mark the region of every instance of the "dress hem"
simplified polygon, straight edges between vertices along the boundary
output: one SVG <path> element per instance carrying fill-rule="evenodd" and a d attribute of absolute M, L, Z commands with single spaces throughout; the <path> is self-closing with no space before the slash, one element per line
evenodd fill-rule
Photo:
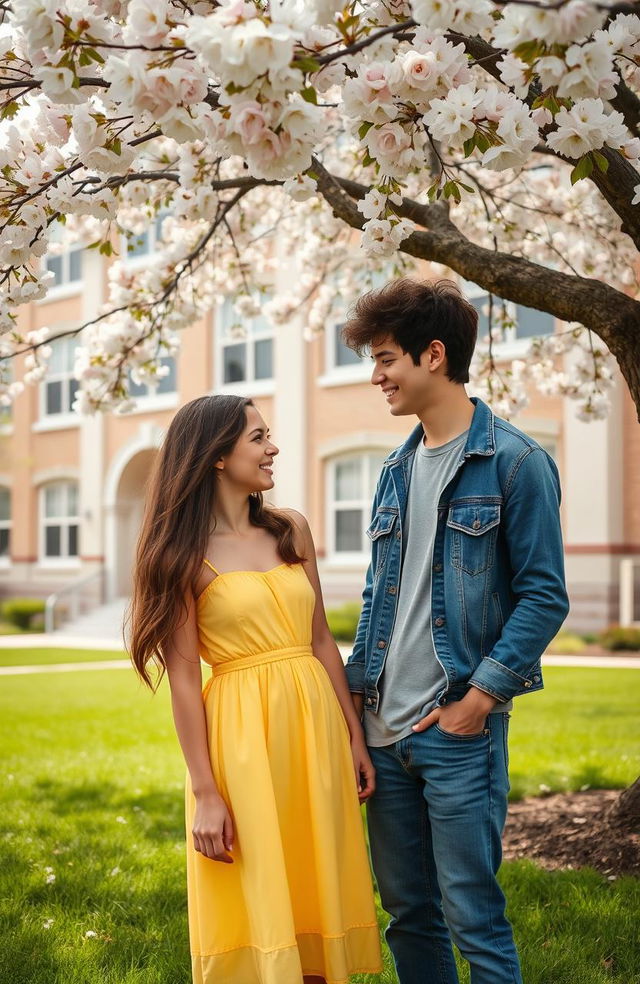
<path fill-rule="evenodd" d="M 290 943 L 272 947 L 265 948 L 249 943 L 242 943 L 232 947 L 210 951 L 197 952 L 191 951 L 192 958 L 213 957 L 223 955 L 239 950 L 253 949 L 265 954 L 298 947 L 298 940 Z M 341 934 L 332 935 L 319 933 L 315 930 L 307 930 L 299 931 L 298 936 L 312 935 L 324 940 L 338 940 L 345 939 L 352 930 L 359 929 L 379 929 L 377 923 L 355 924 L 349 927 Z M 364 970 L 355 970 L 351 973 L 373 972 Z"/>

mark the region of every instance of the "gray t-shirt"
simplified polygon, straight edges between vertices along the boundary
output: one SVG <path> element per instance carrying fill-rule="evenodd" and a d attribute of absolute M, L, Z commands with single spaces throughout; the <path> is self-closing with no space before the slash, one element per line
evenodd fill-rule
<path fill-rule="evenodd" d="M 366 710 L 364 720 L 368 745 L 376 747 L 391 744 L 412 733 L 412 726 L 434 708 L 437 695 L 446 685 L 447 679 L 443 666 L 437 658 L 433 642 L 431 623 L 431 583 L 432 557 L 437 525 L 437 507 L 442 491 L 453 477 L 468 435 L 466 431 L 446 444 L 435 448 L 428 448 L 421 442 L 414 455 L 403 527 L 403 558 L 395 621 L 381 680 L 381 698 L 377 714 Z M 511 702 L 496 705 L 494 710 L 510 710 Z"/>

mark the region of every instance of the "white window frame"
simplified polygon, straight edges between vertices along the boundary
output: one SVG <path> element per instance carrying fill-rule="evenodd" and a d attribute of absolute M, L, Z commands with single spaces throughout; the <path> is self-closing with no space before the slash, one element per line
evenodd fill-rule
<path fill-rule="evenodd" d="M 81 527 L 79 511 L 75 516 L 47 517 L 45 513 L 46 505 L 46 489 L 58 485 L 68 488 L 73 485 L 77 488 L 77 499 L 79 507 L 79 486 L 77 480 L 64 478 L 45 482 L 39 486 L 38 492 L 39 496 L 39 565 L 43 568 L 76 568 L 81 566 L 80 551 L 80 545 Z M 66 532 L 61 535 L 61 545 L 64 551 L 58 556 L 46 556 L 46 536 L 45 531 L 48 526 L 61 526 Z M 69 555 L 68 550 L 69 528 L 75 524 L 78 528 L 78 555 Z M 67 500 L 70 493 L 66 492 Z"/>
<path fill-rule="evenodd" d="M 49 371 L 39 385 L 39 419 L 32 426 L 32 431 L 46 431 L 78 427 L 80 423 L 79 415 L 72 410 L 69 397 L 71 381 L 74 381 L 73 368 L 61 372 Z M 47 413 L 46 407 L 47 403 L 47 385 L 54 382 L 61 382 L 63 387 L 63 394 L 66 394 L 66 404 L 60 413 Z M 62 344 L 69 350 L 75 350 L 80 344 L 73 335 L 65 338 L 61 338 L 53 341 L 51 345 Z"/>
<path fill-rule="evenodd" d="M 365 532 L 368 526 L 371 512 L 372 496 L 368 491 L 374 487 L 373 478 L 378 478 L 379 468 L 373 477 L 371 456 L 376 455 L 383 459 L 390 453 L 390 449 L 372 446 L 356 448 L 337 454 L 325 460 L 326 478 L 325 495 L 326 543 L 326 565 L 333 567 L 361 567 L 368 565 L 370 554 L 370 544 Z M 363 514 L 362 551 L 336 551 L 335 517 L 338 510 L 361 509 Z M 336 465 L 357 458 L 361 463 L 365 458 L 364 472 L 361 476 L 365 493 L 362 499 L 340 500 L 335 499 Z"/>
<path fill-rule="evenodd" d="M 65 248 L 54 256 L 62 260 L 62 281 L 49 287 L 45 296 L 36 302 L 40 306 L 52 300 L 58 300 L 77 295 L 82 293 L 84 284 L 84 263 L 82 257 L 85 247 L 84 243 L 78 241 L 71 243 L 65 244 L 66 235 L 65 226 L 56 223 L 54 228 L 59 231 L 51 231 L 50 235 L 52 240 L 63 243 Z M 81 273 L 80 277 L 74 280 L 70 280 L 71 254 L 75 252 L 81 253 Z M 48 258 L 54 258 L 53 254 L 45 254 L 41 261 L 41 268 L 44 273 L 48 272 L 47 262 Z"/>
<path fill-rule="evenodd" d="M 10 566 L 11 562 L 11 545 L 12 523 L 12 488 L 2 483 L 0 486 L 0 493 L 6 492 L 8 496 L 9 510 L 9 518 L 5 520 L 0 519 L 0 529 L 6 529 L 9 535 L 8 542 L 8 551 L 6 555 L 0 555 L 0 568 L 6 568 Z"/>
<path fill-rule="evenodd" d="M 555 332 L 556 319 L 549 315 L 553 320 L 553 328 L 550 333 L 537 336 L 517 337 L 516 328 L 509 328 L 504 331 L 504 340 L 500 342 L 494 342 L 492 349 L 495 358 L 499 360 L 507 360 L 521 357 L 526 354 L 534 337 L 547 337 Z M 459 285 L 463 293 L 471 302 L 485 297 L 488 304 L 489 291 L 472 282 L 463 280 Z M 514 302 L 508 301 L 504 302 L 498 295 L 494 295 L 494 306 L 505 303 L 510 317 L 515 320 L 515 310 L 517 306 Z M 528 305 L 519 305 L 526 308 Z"/>
<path fill-rule="evenodd" d="M 139 395 L 137 394 L 131 394 L 131 398 L 136 401 L 136 407 L 128 411 L 122 416 L 129 416 L 133 414 L 174 408 L 178 405 L 179 399 L 178 374 L 179 369 L 178 356 L 163 355 L 161 358 L 173 358 L 175 365 L 176 386 L 173 390 L 161 393 L 157 392 L 158 384 L 146 383 L 147 393 Z"/>
<path fill-rule="evenodd" d="M 334 319 L 324 333 L 324 359 L 325 373 L 317 379 L 319 387 L 331 387 L 365 382 L 369 381 L 372 370 L 372 365 L 370 361 L 363 357 L 358 364 L 342 365 L 336 365 L 336 355 L 337 349 L 336 340 L 337 328 L 344 323 Z"/>
<path fill-rule="evenodd" d="M 135 234 L 127 235 L 124 231 L 120 235 L 120 259 L 129 271 L 145 267 L 153 258 L 156 253 L 163 248 L 161 237 L 161 227 L 164 220 L 171 212 L 166 210 L 160 210 L 149 222 L 149 224 L 140 235 L 147 234 L 148 250 L 138 255 L 133 255 L 128 252 L 128 245 L 130 241 L 139 238 Z"/>
<path fill-rule="evenodd" d="M 215 357 L 214 376 L 216 392 L 234 394 L 247 397 L 273 395 L 275 391 L 275 374 L 276 370 L 275 355 L 276 335 L 274 327 L 270 324 L 265 328 L 256 332 L 253 328 L 253 318 L 242 319 L 247 322 L 246 334 L 237 338 L 225 337 L 225 322 L 226 312 L 231 309 L 223 303 L 217 306 L 214 327 L 214 345 Z M 224 382 L 224 353 L 226 348 L 244 343 L 246 347 L 246 380 L 231 382 Z M 265 379 L 255 379 L 255 359 L 253 343 L 262 340 L 272 340 L 272 377 Z"/>

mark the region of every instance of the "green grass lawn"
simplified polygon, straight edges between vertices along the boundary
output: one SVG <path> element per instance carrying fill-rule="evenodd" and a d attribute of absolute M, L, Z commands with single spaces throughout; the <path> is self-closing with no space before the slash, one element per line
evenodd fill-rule
<path fill-rule="evenodd" d="M 95 650 L 59 648 L 31 648 L 25 649 L 8 647 L 0 649 L 0 666 L 33 665 L 42 665 L 60 663 L 100 661 L 127 658 L 127 654 L 122 650 Z"/>
<path fill-rule="evenodd" d="M 166 686 L 152 699 L 126 670 L 47 673 L 45 666 L 40 675 L 4 677 L 0 683 L 0 746 L 3 750 L 0 790 L 0 979 L 8 984 L 189 984 L 183 835 L 183 766 L 172 727 Z M 637 914 L 640 909 L 640 881 L 628 877 L 611 883 L 590 870 L 547 873 L 524 861 L 505 864 L 501 876 L 508 893 L 526 984 L 640 984 Z M 549 668 L 546 691 L 517 701 L 512 723 L 511 768 L 514 794 L 587 785 L 624 786 L 640 772 L 636 709 L 640 695 L 640 671 Z M 387 968 L 379 984 L 396 982 L 387 955 Z M 464 968 L 460 981 L 469 982 Z"/>

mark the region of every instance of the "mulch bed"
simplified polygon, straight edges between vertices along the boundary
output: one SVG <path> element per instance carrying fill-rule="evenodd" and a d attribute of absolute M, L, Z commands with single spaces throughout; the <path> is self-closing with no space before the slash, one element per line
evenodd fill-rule
<path fill-rule="evenodd" d="M 550 795 L 546 797 L 528 798 L 510 805 L 503 843 L 505 860 L 529 858 L 547 869 L 593 867 L 612 880 L 621 875 L 640 875 L 640 833 L 611 826 L 601 818 L 608 805 L 620 795 L 618 790 L 590 790 L 584 792 Z"/>

